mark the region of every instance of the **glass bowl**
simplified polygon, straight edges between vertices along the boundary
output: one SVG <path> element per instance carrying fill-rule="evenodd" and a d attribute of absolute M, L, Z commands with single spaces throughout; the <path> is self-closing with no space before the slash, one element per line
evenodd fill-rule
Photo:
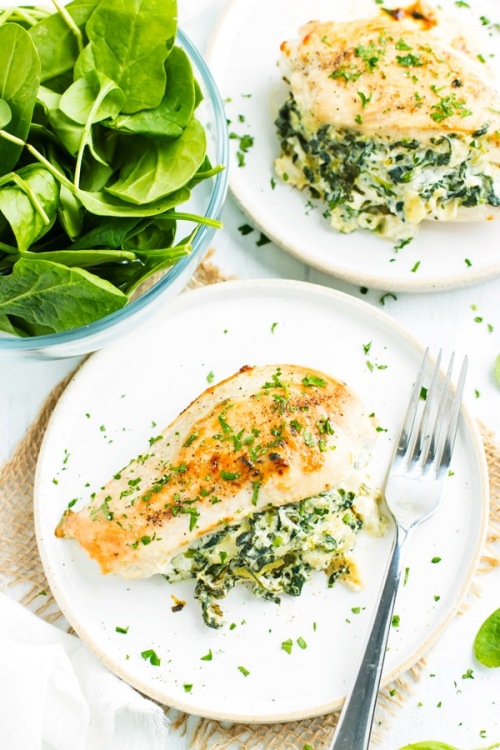
<path fill-rule="evenodd" d="M 195 271 L 217 231 L 213 226 L 201 225 L 193 240 L 190 254 L 180 259 L 152 286 L 119 310 L 90 324 L 67 331 L 40 336 L 18 337 L 0 332 L 0 361 L 41 360 L 60 359 L 82 355 L 96 351 L 161 314 L 163 308 L 186 284 Z M 201 88 L 204 98 L 197 110 L 197 116 L 204 125 L 207 136 L 207 153 L 213 165 L 223 165 L 224 169 L 213 177 L 198 184 L 192 192 L 189 202 L 183 204 L 181 210 L 219 220 L 227 192 L 229 155 L 227 123 L 223 103 L 213 78 L 202 56 L 184 33 L 178 28 L 176 44 L 184 49 L 191 61 L 194 74 Z M 177 236 L 182 237 L 188 235 L 193 226 L 179 220 Z"/>

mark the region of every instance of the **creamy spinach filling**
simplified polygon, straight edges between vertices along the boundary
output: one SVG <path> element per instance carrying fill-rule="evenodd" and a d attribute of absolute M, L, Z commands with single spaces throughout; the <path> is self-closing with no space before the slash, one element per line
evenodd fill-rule
<path fill-rule="evenodd" d="M 354 129 L 323 125 L 313 132 L 308 132 L 295 99 L 291 96 L 281 109 L 276 124 L 281 146 L 281 156 L 276 162 L 277 173 L 286 181 L 300 188 L 307 187 L 314 198 L 322 199 L 328 205 L 325 214 L 335 228 L 343 232 L 364 228 L 393 239 L 412 238 L 424 218 L 453 219 L 460 207 L 500 206 L 500 166 L 488 161 L 488 145 L 484 137 L 488 129 L 487 125 L 469 138 L 455 133 L 431 137 L 425 142 L 411 138 L 396 140 L 378 135 L 366 134 Z"/>
<path fill-rule="evenodd" d="M 354 547 L 356 535 L 363 526 L 363 517 L 355 507 L 356 496 L 354 492 L 336 488 L 296 503 L 275 507 L 253 514 L 236 524 L 231 524 L 220 530 L 203 536 L 170 562 L 164 576 L 170 582 L 188 578 L 196 578 L 195 598 L 199 600 L 204 621 L 209 627 L 218 628 L 225 624 L 219 603 L 237 583 L 248 585 L 256 596 L 279 603 L 281 594 L 300 596 L 305 582 L 309 580 L 314 570 L 325 571 L 330 587 L 339 579 L 348 579 L 351 573 L 351 564 L 345 555 Z M 362 484 L 359 492 L 365 502 L 374 503 L 366 486 Z"/>

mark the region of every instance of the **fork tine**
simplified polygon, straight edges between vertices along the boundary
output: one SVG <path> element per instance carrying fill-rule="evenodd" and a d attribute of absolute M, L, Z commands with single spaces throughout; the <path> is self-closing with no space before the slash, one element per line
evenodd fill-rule
<path fill-rule="evenodd" d="M 442 438 L 446 431 L 444 427 L 445 411 L 449 400 L 451 376 L 453 368 L 455 355 L 452 353 L 448 367 L 438 406 L 437 412 L 435 416 L 433 428 L 430 433 L 431 436 L 428 448 L 427 454 L 422 462 L 422 466 L 427 469 L 431 466 L 435 458 L 438 445 L 442 447 L 443 443 Z"/>
<path fill-rule="evenodd" d="M 426 348 L 417 377 L 412 390 L 398 444 L 395 455 L 395 457 L 403 458 L 407 453 L 408 448 L 413 431 L 422 389 L 429 352 L 429 348 Z"/>
<path fill-rule="evenodd" d="M 450 465 L 454 445 L 458 429 L 458 425 L 468 365 L 468 358 L 464 356 L 456 389 L 449 410 L 447 426 L 444 419 L 442 421 L 442 436 L 436 450 L 434 463 L 437 476 L 439 479 Z"/>
<path fill-rule="evenodd" d="M 422 412 L 420 424 L 414 442 L 414 447 L 410 459 L 415 465 L 418 461 L 421 467 L 424 464 L 429 450 L 429 435 L 434 434 L 436 422 L 435 421 L 431 429 L 432 409 L 436 399 L 438 384 L 438 380 L 442 355 L 442 350 L 439 350 L 434 367 L 429 388 L 426 395 L 424 408 Z"/>

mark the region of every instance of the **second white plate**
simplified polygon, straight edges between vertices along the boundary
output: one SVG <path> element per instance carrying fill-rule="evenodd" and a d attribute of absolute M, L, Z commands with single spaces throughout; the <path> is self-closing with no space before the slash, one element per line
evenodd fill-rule
<path fill-rule="evenodd" d="M 76 509 L 129 459 L 148 449 L 148 442 L 206 387 L 210 372 L 218 382 L 246 364 L 295 363 L 325 371 L 346 382 L 377 416 L 381 430 L 372 470 L 373 483 L 382 485 L 422 353 L 420 346 L 386 315 L 366 303 L 325 288 L 298 282 L 228 282 L 181 295 L 169 308 L 167 319 L 145 333 L 128 337 L 91 357 L 67 388 L 53 414 L 42 447 L 36 476 L 35 513 L 38 544 L 52 591 L 70 623 L 85 642 L 116 673 L 148 696 L 193 714 L 247 722 L 287 721 L 327 712 L 339 706 L 351 678 L 369 622 L 391 543 L 391 531 L 380 540 L 361 534 L 355 551 L 365 586 L 357 593 L 340 584 L 328 590 L 325 576 L 317 573 L 298 598 L 283 596 L 281 606 L 256 598 L 245 588 L 233 589 L 221 603 L 228 625 L 217 631 L 204 626 L 191 581 L 170 585 L 160 576 L 131 582 L 103 574 L 74 541 L 57 539 L 53 532 L 66 506 L 76 499 Z M 484 456 L 477 430 L 464 413 L 443 505 L 435 516 L 416 532 L 407 560 L 408 572 L 395 605 L 400 624 L 392 630 L 384 677 L 386 681 L 415 663 L 443 629 L 463 599 L 479 556 L 487 519 L 487 483 Z M 140 655 L 153 649 L 162 663 L 156 667 Z M 180 612 L 173 612 L 174 596 L 188 603 Z M 291 654 L 282 649 L 282 642 L 292 640 Z"/>
<path fill-rule="evenodd" d="M 352 283 L 389 291 L 428 292 L 470 285 L 500 274 L 500 221 L 476 223 L 454 223 L 424 222 L 415 240 L 396 253 L 392 243 L 366 231 L 346 235 L 333 230 L 322 214 L 325 207 L 320 204 L 313 206 L 308 193 L 287 185 L 275 176 L 273 165 L 279 154 L 279 142 L 274 124 L 279 108 L 288 99 L 288 91 L 277 66 L 282 41 L 297 37 L 299 27 L 309 20 L 346 20 L 373 15 L 379 7 L 371 0 L 299 0 L 266 0 L 264 13 L 248 0 L 233 0 L 218 26 L 210 44 L 208 62 L 225 102 L 231 136 L 232 152 L 230 186 L 235 199 L 254 224 L 275 243 L 307 264 Z M 484 32 L 486 46 L 481 47 L 490 62 L 500 71 L 500 60 L 488 54 L 488 44 L 493 53 L 500 37 L 492 22 L 500 20 L 497 0 L 475 0 L 473 11 L 450 0 L 440 3 L 471 29 Z M 491 38 L 480 21 L 480 16 L 491 22 Z M 244 167 L 238 163 L 238 151 L 244 161 Z"/>

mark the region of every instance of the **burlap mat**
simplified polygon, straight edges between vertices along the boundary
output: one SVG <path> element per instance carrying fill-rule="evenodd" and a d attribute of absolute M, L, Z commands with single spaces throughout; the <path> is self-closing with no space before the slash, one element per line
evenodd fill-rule
<path fill-rule="evenodd" d="M 0 588 L 16 588 L 16 598 L 45 620 L 53 622 L 61 616 L 50 590 L 42 568 L 35 537 L 32 505 L 34 473 L 41 442 L 50 416 L 61 394 L 71 378 L 72 374 L 55 387 L 44 404 L 38 416 L 14 452 L 10 460 L 0 469 Z M 194 750 L 228 750 L 232 748 L 243 748 L 247 750 L 303 750 L 308 745 L 318 750 L 329 747 L 338 717 L 338 713 L 287 724 L 261 725 L 224 724 L 211 720 L 200 720 L 192 733 L 187 715 L 169 712 L 178 731 L 190 732 L 189 745 Z M 482 430 L 489 470 L 491 497 L 490 521 L 487 541 L 477 573 L 485 573 L 500 563 L 495 544 L 500 538 L 500 447 L 486 429 Z M 412 691 L 412 684 L 419 678 L 423 665 L 423 659 L 407 673 L 380 692 L 372 742 L 373 746 L 380 745 L 384 728 Z M 215 266 L 206 261 L 201 264 L 189 287 L 195 287 L 223 280 Z M 479 591 L 476 577 L 469 595 L 478 595 Z M 462 610 L 469 605 L 467 600 L 462 603 Z"/>

